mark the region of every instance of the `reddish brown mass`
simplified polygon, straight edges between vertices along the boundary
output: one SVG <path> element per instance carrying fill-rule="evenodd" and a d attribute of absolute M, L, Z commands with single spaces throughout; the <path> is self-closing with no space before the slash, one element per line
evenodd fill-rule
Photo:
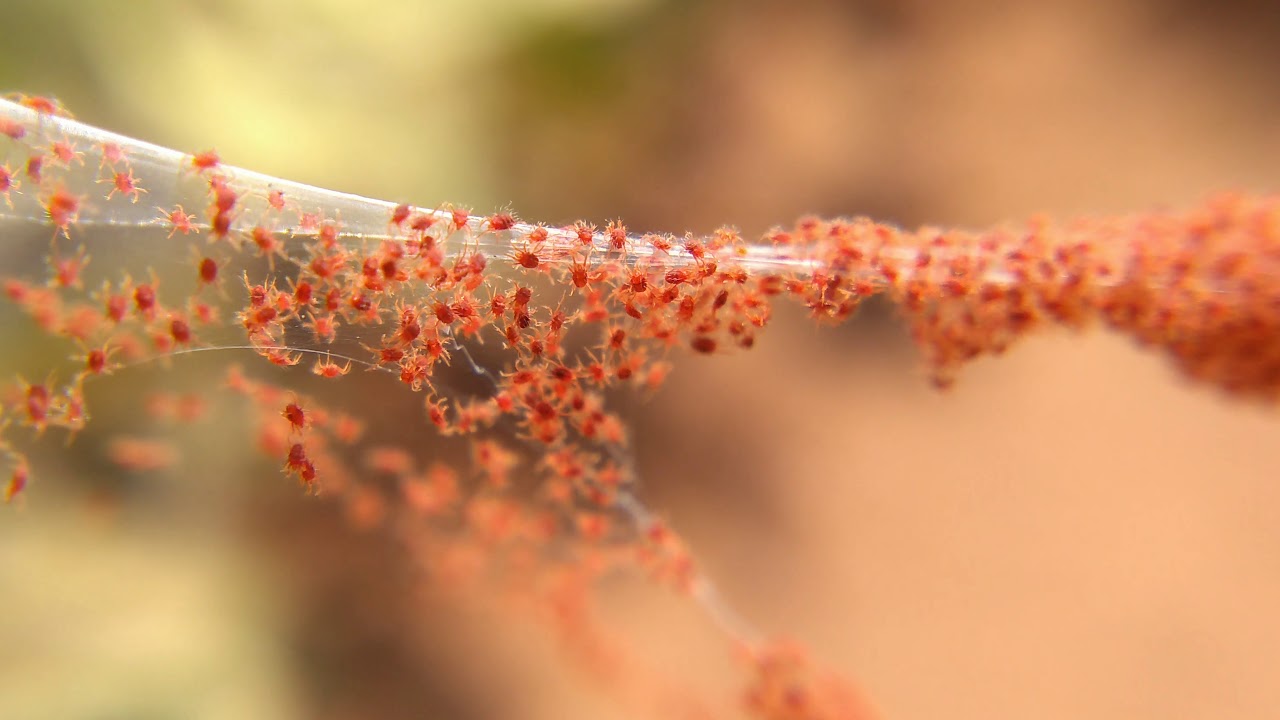
<path fill-rule="evenodd" d="M 455 319 L 455 314 L 452 308 L 448 305 L 442 302 L 437 302 L 434 306 L 434 312 L 435 316 L 440 323 L 446 325 L 453 323 Z"/>
<path fill-rule="evenodd" d="M 95 375 L 102 374 L 106 368 L 107 356 L 105 349 L 92 349 L 87 355 L 86 360 L 86 370 L 91 374 Z"/>
<path fill-rule="evenodd" d="M 495 214 L 489 217 L 486 222 L 490 229 L 494 231 L 503 231 L 511 229 L 515 224 L 515 217 L 510 213 L 505 212 Z"/>
<path fill-rule="evenodd" d="M 219 155 L 215 150 L 210 149 L 193 155 L 191 159 L 191 167 L 197 172 L 204 172 L 212 170 L 218 167 L 221 162 Z"/>
<path fill-rule="evenodd" d="M 697 352 L 704 354 L 709 354 L 714 353 L 717 348 L 717 343 L 713 338 L 706 336 L 697 336 L 691 342 L 691 347 Z"/>
<path fill-rule="evenodd" d="M 217 281 L 218 273 L 218 266 L 216 261 L 211 258 L 206 257 L 201 260 L 198 272 L 200 280 L 202 284 L 212 284 Z"/>
<path fill-rule="evenodd" d="M 138 310 L 145 315 L 149 316 L 154 313 L 156 307 L 157 299 L 155 289 L 152 285 L 146 284 L 142 284 L 137 287 L 133 294 L 134 303 Z"/>
<path fill-rule="evenodd" d="M 80 210 L 81 202 L 81 197 L 72 194 L 63 187 L 59 187 L 52 192 L 46 202 L 45 209 L 52 225 L 65 232 L 76 219 Z"/>
<path fill-rule="evenodd" d="M 537 253 L 527 249 L 517 251 L 514 255 L 515 262 L 522 267 L 528 269 L 535 269 L 539 267 L 541 261 Z"/>
<path fill-rule="evenodd" d="M 408 204 L 399 204 L 393 208 L 390 219 L 391 226 L 399 227 L 408 219 L 413 209 Z"/>
<path fill-rule="evenodd" d="M 174 341 L 180 345 L 185 345 L 190 343 L 192 338 L 190 327 L 187 321 L 180 317 L 174 317 L 170 323 L 170 333 Z"/>
<path fill-rule="evenodd" d="M 306 414 L 302 407 L 296 402 L 290 402 L 285 407 L 281 414 L 290 425 L 291 429 L 295 431 L 300 431 L 304 429 L 306 425 Z"/>
<path fill-rule="evenodd" d="M 40 154 L 34 154 L 29 156 L 25 166 L 25 174 L 31 181 L 37 184 L 41 184 L 43 175 L 44 156 Z"/>

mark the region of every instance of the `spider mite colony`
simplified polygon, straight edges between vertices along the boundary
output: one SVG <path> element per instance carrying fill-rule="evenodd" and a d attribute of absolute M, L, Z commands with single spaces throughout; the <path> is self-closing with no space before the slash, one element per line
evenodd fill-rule
<path fill-rule="evenodd" d="M 91 419 L 83 388 L 111 372 L 208 348 L 243 347 L 220 381 L 257 417 L 255 445 L 303 488 L 345 504 L 354 523 L 391 528 L 437 584 L 498 586 L 555 629 L 585 671 L 605 676 L 611 689 L 654 716 L 704 716 L 707 707 L 622 653 L 593 620 L 592 587 L 605 574 L 633 571 L 688 597 L 718 619 L 747 667 L 741 706 L 752 717 L 801 719 L 869 716 L 854 690 L 818 670 L 791 644 L 761 641 L 735 628 L 676 533 L 639 502 L 625 425 L 606 403 L 606 390 L 657 390 L 681 353 L 716 355 L 752 346 L 778 301 L 798 302 L 816 322 L 843 322 L 865 298 L 884 293 L 897 303 L 938 385 L 948 384 L 959 366 L 1043 326 L 1102 323 L 1165 351 L 1185 374 L 1236 394 L 1272 401 L 1280 389 L 1280 205 L 1278 198 L 1225 194 L 1189 211 L 1052 224 L 1042 220 L 975 233 L 929 228 L 907 231 L 866 220 L 804 220 L 749 243 L 727 228 L 707 237 L 632 234 L 619 222 L 551 227 L 520 222 L 510 211 L 479 216 L 459 207 L 428 209 L 372 201 L 277 180 L 224 165 L 214 150 L 187 156 L 84 126 L 48 98 L 16 96 L 0 105 L 0 229 L 40 239 L 43 274 L 4 276 L 4 295 L 40 333 L 64 344 L 69 364 L 46 375 L 8 382 L 3 393 L 3 449 L 8 465 L 7 500 L 21 497 L 37 474 L 21 451 L 24 441 L 55 427 L 74 435 Z M 357 408 L 331 407 L 280 383 L 307 373 L 333 384 L 370 369 L 388 373 L 421 399 L 421 425 L 465 444 L 469 460 L 446 464 L 370 436 Z M 166 260 L 120 268 L 100 237 L 147 232 L 169 244 Z M 121 465 L 144 470 L 173 460 L 161 443 L 121 438 L 110 454 Z M 484 390 L 458 393 L 452 381 L 461 371 Z"/>

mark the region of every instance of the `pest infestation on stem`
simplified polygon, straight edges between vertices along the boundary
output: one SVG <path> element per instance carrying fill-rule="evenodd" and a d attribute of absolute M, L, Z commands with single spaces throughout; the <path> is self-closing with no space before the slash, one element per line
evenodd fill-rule
<path fill-rule="evenodd" d="M 65 342 L 72 369 L 37 383 L 17 382 L 4 395 L 3 451 L 10 464 L 9 500 L 29 492 L 33 470 L 21 448 L 25 432 L 78 431 L 88 418 L 82 387 L 121 368 L 207 349 L 240 347 L 280 370 L 340 383 L 357 367 L 385 372 L 421 398 L 423 428 L 466 445 L 470 464 L 420 467 L 413 451 L 368 438 L 358 414 L 232 366 L 222 383 L 254 417 L 257 447 L 303 487 L 345 505 L 356 523 L 396 531 L 438 582 L 478 583 L 500 571 L 504 587 L 553 612 L 570 652 L 587 660 L 608 634 L 590 619 L 591 588 L 607 573 L 636 572 L 697 602 L 740 649 L 749 666 L 745 708 L 760 718 L 869 717 L 865 704 L 848 685 L 816 669 L 794 645 L 760 640 L 718 597 L 676 532 L 641 504 L 626 425 L 607 402 L 606 389 L 659 390 L 680 354 L 715 356 L 754 345 L 780 301 L 798 302 L 817 323 L 843 322 L 869 297 L 883 294 L 897 303 L 938 385 L 950 384 L 960 366 L 1046 326 L 1105 325 L 1164 351 L 1185 374 L 1237 395 L 1274 401 L 1280 387 L 1280 198 L 1223 194 L 1189 210 L 965 232 L 901 229 L 867 219 L 803 220 L 751 243 L 729 228 L 705 237 L 631 234 L 620 220 L 555 227 L 525 223 L 507 209 L 485 216 L 454 205 L 431 209 L 380 202 L 282 181 L 226 165 L 214 150 L 187 156 L 76 123 L 55 100 L 20 96 L 0 103 L 0 228 L 48 228 L 48 274 L 5 277 L 5 296 L 48 337 Z M 87 290 L 81 276 L 105 227 L 126 228 L 187 247 L 182 273 L 106 271 L 104 282 Z M 675 681 L 632 663 L 616 691 L 632 699 L 664 694 Z M 116 457 L 135 470 L 174 462 L 174 454 L 135 442 L 117 445 Z M 453 378 L 468 373 L 482 392 L 459 393 Z"/>

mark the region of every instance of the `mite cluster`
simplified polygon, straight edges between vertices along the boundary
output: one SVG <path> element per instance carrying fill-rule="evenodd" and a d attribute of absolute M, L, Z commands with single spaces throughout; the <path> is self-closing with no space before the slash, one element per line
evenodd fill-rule
<path fill-rule="evenodd" d="M 83 385 L 124 365 L 235 342 L 282 368 L 302 365 L 318 378 L 339 381 L 355 366 L 386 371 L 421 398 L 424 426 L 467 443 L 469 467 L 436 461 L 422 468 L 413 449 L 366 434 L 362 419 L 232 367 L 224 384 L 253 408 L 258 447 L 310 492 L 336 497 L 357 525 L 393 527 L 436 577 L 459 583 L 500 575 L 505 587 L 585 626 L 582 598 L 569 591 L 617 568 L 637 569 L 662 584 L 696 597 L 703 581 L 679 536 L 637 503 L 625 425 L 606 403 L 606 391 L 626 386 L 653 392 L 663 384 L 678 348 L 709 356 L 754 345 L 780 297 L 797 301 L 819 322 L 843 322 L 870 296 L 885 293 L 899 304 L 939 385 L 949 384 L 959 366 L 1050 323 L 1078 329 L 1098 320 L 1168 352 L 1187 374 L 1241 395 L 1275 400 L 1280 381 L 1280 200 L 1228 194 L 1184 214 L 1155 214 L 1054 225 L 1043 221 L 975 233 L 926 229 L 910 232 L 864 219 L 827 221 L 808 218 L 750 244 L 729 228 L 702 238 L 631 234 L 619 220 L 601 230 L 583 221 L 559 229 L 523 223 L 509 210 L 479 217 L 462 208 L 388 207 L 383 235 L 354 234 L 333 208 L 304 206 L 285 191 L 245 179 L 211 150 L 187 156 L 174 172 L 192 191 L 170 206 L 156 207 L 151 223 L 192 248 L 181 278 L 153 271 L 140 280 L 122 272 L 87 290 L 83 278 L 93 239 L 80 220 L 157 196 L 121 141 L 88 141 L 56 129 L 66 110 L 52 100 L 21 96 L 33 119 L 0 123 L 0 193 L 6 204 L 37 201 L 51 233 L 46 278 L 4 277 L 4 293 L 44 332 L 73 346 L 76 369 L 62 380 L 18 381 L 0 398 L 7 427 L 82 429 L 87 419 Z M 761 645 L 750 654 L 755 679 L 746 704 L 757 716 L 771 718 L 861 717 L 847 694 L 814 674 L 790 646 Z M 168 466 L 176 454 L 154 443 L 124 438 L 112 447 L 114 461 L 135 470 Z M 26 457 L 3 438 L 12 468 L 6 499 L 22 494 L 30 474 Z M 446 378 L 453 365 L 472 371 L 486 391 L 463 397 Z M 584 654 L 600 650 L 578 636 Z"/>

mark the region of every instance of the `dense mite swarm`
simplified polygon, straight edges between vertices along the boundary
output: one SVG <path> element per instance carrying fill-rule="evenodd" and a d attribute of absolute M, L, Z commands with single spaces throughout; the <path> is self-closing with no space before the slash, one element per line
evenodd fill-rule
<path fill-rule="evenodd" d="M 419 466 L 414 451 L 365 437 L 360 419 L 233 368 L 224 385 L 252 407 L 258 446 L 309 492 L 326 494 L 345 504 L 354 523 L 395 528 L 436 577 L 462 582 L 502 571 L 505 586 L 554 603 L 610 571 L 627 567 L 692 597 L 703 580 L 678 536 L 638 504 L 625 424 L 606 404 L 604 391 L 624 385 L 655 392 L 670 372 L 672 352 L 711 356 L 753 346 L 781 297 L 800 303 L 817 322 L 842 322 L 869 296 L 884 293 L 898 303 L 938 385 L 947 385 L 965 361 L 1004 351 L 1013 341 L 1042 326 L 1104 324 L 1164 350 L 1186 374 L 1241 396 L 1274 401 L 1280 393 L 1280 198 L 1223 194 L 1190 211 L 1050 224 L 1042 221 L 979 232 L 904 230 L 867 220 L 803 219 L 752 244 L 727 228 L 704 238 L 629 234 L 621 221 L 554 228 L 523 224 L 508 210 L 481 217 L 457 206 L 430 211 L 403 204 L 385 208 L 381 239 L 350 232 L 337 208 L 305 206 L 283 190 L 248 180 L 211 150 L 185 157 L 173 170 L 183 191 L 175 198 L 152 192 L 123 143 L 110 140 L 79 146 L 43 117 L 66 115 L 54 101 L 24 97 L 32 119 L 0 125 L 0 192 L 7 208 L 35 202 L 51 233 L 46 277 L 5 277 L 5 295 L 45 333 L 66 341 L 75 367 L 64 376 L 13 384 L 3 395 L 0 451 L 10 464 L 7 500 L 22 496 L 30 467 L 13 440 L 20 430 L 81 429 L 87 418 L 82 385 L 122 366 L 212 345 L 248 345 L 267 363 L 337 381 L 358 367 L 385 371 L 422 397 L 422 427 L 468 445 L 471 467 Z M 181 278 L 153 272 L 140 280 L 120 271 L 87 291 L 81 277 L 95 237 L 80 221 L 145 197 L 168 205 L 147 210 L 157 228 L 193 248 Z M 745 706 L 758 717 L 866 717 L 845 694 L 815 679 L 800 653 L 763 645 L 750 657 L 755 678 Z M 149 440 L 125 439 L 111 453 L 117 462 L 139 471 L 167 466 L 177 455 Z M 483 391 L 461 394 L 447 378 L 460 370 L 472 374 Z M 493 369 L 475 359 L 480 350 L 503 357 Z"/>

